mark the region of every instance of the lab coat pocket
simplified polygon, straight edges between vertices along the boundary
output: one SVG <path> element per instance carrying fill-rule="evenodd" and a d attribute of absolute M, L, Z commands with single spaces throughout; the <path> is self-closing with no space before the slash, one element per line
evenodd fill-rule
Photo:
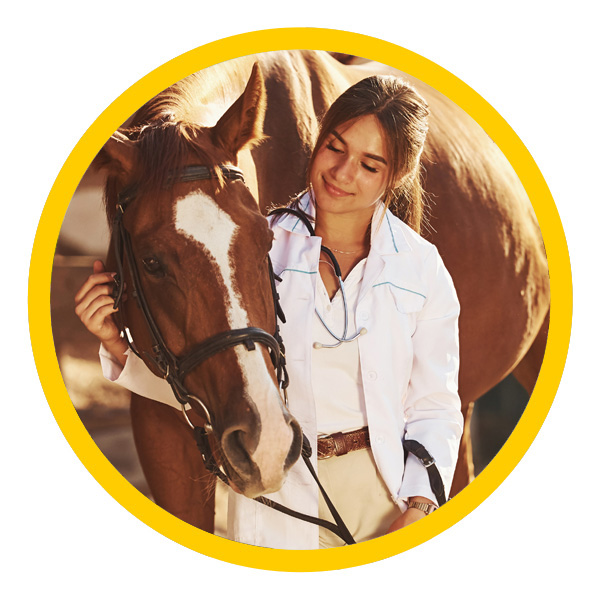
<path fill-rule="evenodd" d="M 397 322 L 402 331 L 412 338 L 416 330 L 418 316 L 424 305 L 425 301 L 425 295 L 418 291 L 415 286 L 399 284 L 390 284 L 389 288 L 394 300 L 397 311 Z"/>
<path fill-rule="evenodd" d="M 398 312 L 407 314 L 418 313 L 422 310 L 426 299 L 425 295 L 418 290 L 416 286 L 397 284 L 388 284 L 391 292 L 394 298 L 395 304 Z"/>

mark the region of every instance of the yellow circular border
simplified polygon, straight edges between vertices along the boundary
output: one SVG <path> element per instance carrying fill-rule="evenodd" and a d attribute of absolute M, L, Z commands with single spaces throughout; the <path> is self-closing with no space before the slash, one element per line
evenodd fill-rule
<path fill-rule="evenodd" d="M 318 571 L 340 569 L 369 563 L 401 553 L 426 541 L 455 524 L 488 497 L 509 474 L 528 449 L 544 421 L 556 393 L 566 360 L 572 319 L 572 283 L 567 244 L 557 210 L 545 181 L 533 159 L 514 131 L 494 109 L 472 89 L 445 69 L 415 53 L 385 41 L 355 33 L 317 28 L 285 28 L 245 33 L 213 42 L 183 54 L 154 70 L 123 93 L 97 118 L 72 151 L 53 185 L 41 217 L 32 252 L 29 283 L 29 314 L 32 345 L 39 377 L 56 420 L 72 448 L 89 471 L 108 493 L 134 515 L 163 535 L 193 550 L 224 561 L 253 568 L 284 571 Z M 552 303 L 549 335 L 545 357 L 534 392 L 522 417 L 507 442 L 490 464 L 469 486 L 438 511 L 404 530 L 359 545 L 327 550 L 293 551 L 266 549 L 233 542 L 201 531 L 168 514 L 140 493 L 121 476 L 95 445 L 79 418 L 64 386 L 54 347 L 50 314 L 50 286 L 54 251 L 65 213 L 78 183 L 101 146 L 129 115 L 150 98 L 179 79 L 211 65 L 248 54 L 291 49 L 329 49 L 365 57 L 396 67 L 437 89 L 461 107 L 484 128 L 509 160 L 524 186 L 533 205 L 544 239 L 549 265 Z"/>

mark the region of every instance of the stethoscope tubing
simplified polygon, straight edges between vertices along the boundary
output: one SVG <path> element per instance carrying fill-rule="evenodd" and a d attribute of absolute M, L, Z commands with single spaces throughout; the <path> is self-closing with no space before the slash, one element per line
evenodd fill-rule
<path fill-rule="evenodd" d="M 338 279 L 343 301 L 344 311 L 344 330 L 342 336 L 338 337 L 325 322 L 323 318 L 315 307 L 315 313 L 326 330 L 337 342 L 333 344 L 323 344 L 319 342 L 313 342 L 313 348 L 317 349 L 336 348 L 345 343 L 353 341 L 367 332 L 366 328 L 362 328 L 350 337 L 346 337 L 348 328 L 348 309 L 344 283 L 343 283 L 341 270 L 338 262 L 332 250 L 321 244 L 321 251 L 325 253 L 331 260 L 331 264 Z M 315 232 L 312 225 L 301 211 L 286 207 L 283 207 L 272 210 L 270 214 L 275 214 L 288 213 L 296 215 L 305 225 L 311 236 L 315 236 Z"/>
<path fill-rule="evenodd" d="M 341 272 L 339 264 L 332 251 L 324 245 L 321 245 L 321 251 L 325 253 L 332 261 L 331 265 L 338 279 L 344 308 L 344 328 L 342 336 L 338 337 L 325 322 L 322 316 L 315 306 L 315 312 L 321 323 L 326 330 L 337 342 L 333 344 L 324 344 L 320 342 L 313 342 L 313 348 L 316 349 L 336 348 L 345 343 L 353 341 L 368 331 L 364 327 L 351 336 L 347 338 L 348 324 L 348 309 L 347 300 L 344 283 L 342 279 Z"/>
<path fill-rule="evenodd" d="M 326 330 L 337 342 L 334 344 L 324 344 L 320 342 L 313 342 L 313 348 L 317 349 L 332 348 L 336 348 L 345 343 L 353 341 L 367 332 L 365 328 L 362 328 L 350 337 L 346 337 L 348 326 L 348 313 L 347 300 L 345 292 L 344 284 L 341 277 L 338 277 L 344 308 L 344 330 L 342 336 L 338 337 L 325 322 L 322 316 L 315 307 L 315 312 L 321 323 Z"/>

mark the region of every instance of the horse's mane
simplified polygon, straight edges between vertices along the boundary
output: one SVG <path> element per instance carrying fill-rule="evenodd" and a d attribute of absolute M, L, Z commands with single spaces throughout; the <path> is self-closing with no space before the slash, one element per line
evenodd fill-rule
<path fill-rule="evenodd" d="M 210 165 L 212 161 L 207 152 L 205 137 L 206 128 L 214 125 L 217 119 L 242 92 L 253 63 L 251 56 L 211 67 L 180 80 L 148 101 L 116 132 L 115 136 L 135 142 L 138 175 L 136 185 L 139 195 L 167 187 L 170 177 L 190 161 L 190 156 L 200 164 Z M 112 222 L 119 192 L 122 188 L 122 183 L 118 175 L 108 174 L 105 190 L 105 202 L 108 219 Z M 102 151 L 95 162 L 98 167 L 107 166 L 108 160 L 103 160 Z"/>

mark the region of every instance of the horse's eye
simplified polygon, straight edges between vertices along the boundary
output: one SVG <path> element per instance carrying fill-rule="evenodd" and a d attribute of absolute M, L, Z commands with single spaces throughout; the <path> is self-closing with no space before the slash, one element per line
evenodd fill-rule
<path fill-rule="evenodd" d="M 165 275 L 165 271 L 161 263 L 158 258 L 154 256 L 150 256 L 142 260 L 143 265 L 146 271 L 151 275 L 158 277 L 162 277 Z"/>

